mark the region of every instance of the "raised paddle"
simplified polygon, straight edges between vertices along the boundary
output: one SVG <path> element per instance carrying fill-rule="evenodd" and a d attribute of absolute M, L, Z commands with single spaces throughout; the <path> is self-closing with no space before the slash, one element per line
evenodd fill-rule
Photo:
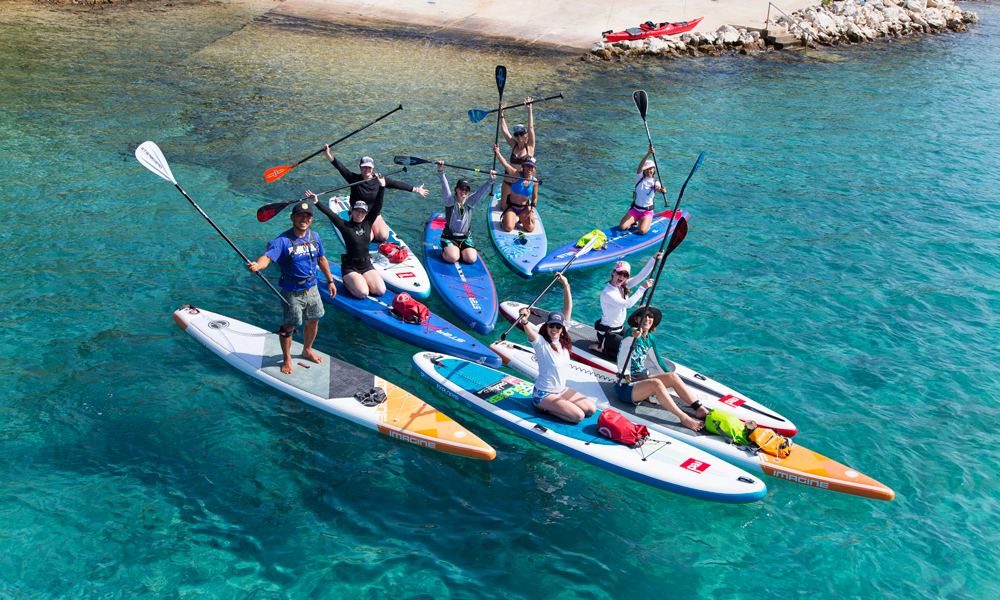
<path fill-rule="evenodd" d="M 271 203 L 263 206 L 258 209 L 256 214 L 259 222 L 267 222 L 283 209 L 293 203 L 309 200 L 309 196 L 305 196 L 295 200 L 283 202 Z M 345 185 L 315 194 L 318 196 L 324 195 L 361 184 L 369 180 L 363 180 Z M 385 174 L 387 176 L 397 174 L 401 172 L 406 172 L 408 168 L 404 167 L 401 169 Z"/>
<path fill-rule="evenodd" d="M 489 114 L 500 110 L 499 108 L 487 111 L 479 109 L 471 109 L 468 111 L 468 115 L 472 123 L 477 123 L 484 119 Z M 528 103 L 523 102 L 507 107 L 507 109 L 518 107 L 554 99 L 562 99 L 563 97 L 562 92 L 560 94 L 539 99 L 534 100 Z"/>
<path fill-rule="evenodd" d="M 250 261 L 228 237 L 177 183 L 172 174 L 168 164 L 160 150 L 153 141 L 145 141 L 135 150 L 135 155 L 138 161 L 148 169 L 164 179 L 172 183 L 240 256 L 249 265 Z M 285 305 L 289 304 L 259 270 L 257 274 L 261 279 L 279 298 Z"/>
<path fill-rule="evenodd" d="M 393 160 L 395 164 L 402 165 L 436 164 L 436 161 L 429 160 L 411 156 L 396 155 Z M 474 168 L 454 165 L 443 163 L 443 166 L 457 169 L 489 174 L 489 170 L 485 170 Z M 526 178 L 516 177 L 502 174 L 497 175 L 523 180 L 529 180 Z M 535 178 L 534 181 L 543 184 L 542 180 Z"/>
<path fill-rule="evenodd" d="M 292 165 L 273 167 L 265 172 L 264 177 L 267 182 L 272 182 L 277 180 L 290 170 L 325 151 L 325 147 L 304 158 Z M 403 106 L 400 104 L 398 107 L 353 132 L 346 135 L 332 143 L 327 145 L 332 147 L 396 112 L 402 110 Z"/>
<path fill-rule="evenodd" d="M 563 269 L 554 276 L 553 281 L 528 305 L 527 310 L 533 308 L 535 304 L 553 285 L 559 276 L 563 274 L 576 259 L 586 254 L 592 249 L 599 239 L 599 236 L 594 236 L 576 255 L 571 258 Z M 507 334 L 517 325 L 519 318 L 516 318 L 509 328 L 501 335 L 500 340 L 505 341 Z"/>
<path fill-rule="evenodd" d="M 640 326 L 645 317 L 664 267 L 666 256 L 679 245 L 680 239 L 674 244 L 673 239 L 679 233 L 676 229 L 669 235 L 665 235 L 660 248 L 661 253 L 669 237 L 671 239 L 667 254 L 660 263 L 654 281 L 653 286 L 644 292 L 642 310 L 639 319 Z M 648 97 L 644 90 L 634 91 L 633 100 L 643 120 L 650 148 L 653 146 L 646 118 L 648 106 Z M 668 225 L 667 232 L 671 232 L 674 218 L 678 213 L 679 205 L 687 184 L 705 158 L 705 152 L 701 152 L 689 175 L 682 186 Z M 624 364 L 626 369 L 629 368 L 631 356 L 635 347 L 635 342 L 630 347 Z M 620 371 L 617 375 L 617 383 L 621 383 L 622 378 L 626 375 Z M 653 157 L 657 180 L 659 173 L 654 152 Z M 679 225 L 677 230 L 683 230 L 681 240 L 688 229 Z M 665 191 L 663 195 L 666 204 Z"/>
<path fill-rule="evenodd" d="M 499 111 L 502 104 L 502 99 L 507 77 L 507 71 L 506 67 L 502 65 L 498 65 L 495 70 L 495 78 L 499 96 L 498 105 L 498 113 L 494 145 L 498 144 L 500 124 Z M 496 155 L 494 152 L 493 161 L 493 165 L 492 169 L 495 170 L 496 164 Z M 490 194 L 492 197 L 494 190 L 494 184 L 491 184 Z"/>

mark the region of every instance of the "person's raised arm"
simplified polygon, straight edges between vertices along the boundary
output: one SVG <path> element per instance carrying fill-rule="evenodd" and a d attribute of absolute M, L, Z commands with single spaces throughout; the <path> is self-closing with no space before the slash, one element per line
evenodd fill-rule
<path fill-rule="evenodd" d="M 501 163 L 504 167 L 505 171 L 508 175 L 517 175 L 519 171 L 511 166 L 502 155 L 499 150 L 498 144 L 494 144 L 494 150 L 495 154 Z"/>
<path fill-rule="evenodd" d="M 504 110 L 506 106 L 506 102 L 501 102 L 501 107 L 499 112 L 500 116 L 500 129 L 506 141 L 512 148 L 516 147 L 516 142 L 513 137 L 509 132 L 505 118 L 505 114 Z"/>
<path fill-rule="evenodd" d="M 523 327 L 525 333 L 529 342 L 532 343 L 539 337 L 538 331 L 529 320 L 529 312 L 527 308 L 522 308 L 519 312 L 519 320 Z"/>
<path fill-rule="evenodd" d="M 338 171 L 348 184 L 360 180 L 360 175 L 355 174 L 352 172 L 342 163 L 331 154 L 328 143 L 324 149 L 327 158 L 330 162 Z"/>
<path fill-rule="evenodd" d="M 338 219 L 342 220 L 338 214 L 320 201 L 317 195 L 308 190 L 304 193 L 307 197 L 311 196 L 310 200 L 316 207 L 321 212 L 329 218 L 332 222 L 336 223 Z"/>
<path fill-rule="evenodd" d="M 563 288 L 563 314 L 566 321 L 572 320 L 572 308 L 573 307 L 571 290 L 569 282 L 561 273 L 557 273 L 554 278 L 561 283 Z"/>
<path fill-rule="evenodd" d="M 649 150 L 639 162 L 636 172 L 636 174 L 640 174 L 644 171 L 643 166 L 648 158 L 655 153 L 653 148 L 650 144 Z"/>
<path fill-rule="evenodd" d="M 380 184 L 375 199 L 369 209 L 369 211 L 364 219 L 370 223 L 374 223 L 374 222 L 380 214 L 383 206 L 384 194 L 386 187 L 386 179 L 380 174 L 376 174 L 376 177 Z"/>
<path fill-rule="evenodd" d="M 485 195 L 487 190 L 496 179 L 496 172 L 491 169 L 489 180 L 484 183 L 471 195 L 465 201 L 466 206 L 470 208 L 474 207 L 481 199 Z"/>
<path fill-rule="evenodd" d="M 535 134 L 533 116 L 533 111 L 532 98 L 527 96 L 524 100 L 528 111 L 528 115 L 526 139 L 526 144 L 529 148 L 533 148 L 535 145 Z"/>
<path fill-rule="evenodd" d="M 656 263 L 656 261 L 662 258 L 662 252 L 657 252 L 654 256 L 650 258 L 638 274 L 628 280 L 627 285 L 628 287 L 633 288 L 645 279 L 650 275 Z M 645 287 L 648 287 L 653 284 L 650 284 Z"/>

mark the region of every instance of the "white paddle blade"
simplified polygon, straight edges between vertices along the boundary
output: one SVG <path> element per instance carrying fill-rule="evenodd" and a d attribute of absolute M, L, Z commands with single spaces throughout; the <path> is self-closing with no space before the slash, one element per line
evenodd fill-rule
<path fill-rule="evenodd" d="M 168 164 L 160 150 L 154 142 L 150 141 L 145 141 L 136 149 L 135 154 L 138 161 L 148 169 L 176 186 L 176 182 L 172 174 Z"/>

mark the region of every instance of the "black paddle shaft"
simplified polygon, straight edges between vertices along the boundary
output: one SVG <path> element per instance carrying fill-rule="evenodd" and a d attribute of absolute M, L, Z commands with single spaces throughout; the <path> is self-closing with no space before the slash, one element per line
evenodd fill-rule
<path fill-rule="evenodd" d="M 182 188 L 179 184 L 174 183 L 175 186 L 185 197 L 225 240 L 240 256 L 248 266 L 252 262 L 247 257 L 232 241 Z M 279 298 L 285 306 L 290 306 L 286 299 L 280 293 L 264 276 L 260 271 L 255 272 L 261 279 Z"/>
<path fill-rule="evenodd" d="M 403 109 L 402 103 L 398 107 L 356 130 L 329 144 L 327 146 L 332 147 L 360 132 L 394 113 Z M 325 147 L 297 162 L 292 166 L 297 166 L 325 151 Z"/>
<path fill-rule="evenodd" d="M 498 112 L 494 144 L 495 147 L 498 143 L 500 124 L 499 112 L 502 101 L 503 94 L 507 78 L 507 68 L 503 65 L 498 65 L 495 70 L 495 78 L 499 96 L 498 105 Z M 496 164 L 496 155 L 494 152 L 492 170 L 495 170 Z M 491 186 L 490 194 L 493 195 L 495 184 Z"/>

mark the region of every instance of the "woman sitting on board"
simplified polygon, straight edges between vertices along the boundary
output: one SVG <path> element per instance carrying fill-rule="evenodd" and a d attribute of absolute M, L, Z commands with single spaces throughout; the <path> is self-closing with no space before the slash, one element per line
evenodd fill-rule
<path fill-rule="evenodd" d="M 501 103 L 500 116 L 500 128 L 506 141 L 512 149 L 508 163 L 519 168 L 526 158 L 535 154 L 535 132 L 533 122 L 532 98 L 526 97 L 524 101 L 528 111 L 528 120 L 527 127 L 522 124 L 516 124 L 512 130 L 508 130 L 504 112 L 507 103 Z M 507 198 L 511 191 L 511 185 L 517 181 L 505 176 L 501 190 L 500 210 L 505 210 L 507 206 Z"/>
<path fill-rule="evenodd" d="M 535 408 L 571 423 L 578 423 L 596 412 L 596 404 L 590 399 L 565 385 L 566 377 L 565 370 L 569 367 L 571 340 L 564 325 L 571 317 L 572 301 L 569 283 L 560 273 L 554 277 L 563 285 L 563 312 L 554 311 L 549 313 L 546 322 L 538 329 L 528 321 L 528 308 L 523 308 L 520 312 L 520 320 L 529 341 L 534 349 L 538 365 L 538 376 L 535 382 L 532 399 Z"/>
<path fill-rule="evenodd" d="M 618 261 L 613 268 L 610 279 L 600 295 L 600 302 L 603 316 L 594 325 L 596 332 L 597 343 L 589 345 L 589 349 L 611 356 L 616 356 L 621 342 L 627 311 L 641 299 L 643 291 L 653 285 L 653 279 L 646 280 L 632 293 L 629 287 L 641 283 L 652 271 L 656 263 L 662 256 L 662 252 L 657 252 L 635 277 L 630 278 L 630 264 L 625 261 Z"/>
<path fill-rule="evenodd" d="M 655 152 L 651 145 L 647 153 L 640 162 L 636 172 L 636 181 L 633 202 L 628 212 L 620 221 L 619 229 L 626 231 L 631 228 L 633 224 L 638 223 L 638 235 L 645 235 L 650 229 L 655 209 L 655 193 L 665 193 L 665 189 L 655 177 L 655 163 L 650 158 Z"/>
<path fill-rule="evenodd" d="M 643 400 L 652 403 L 651 397 L 655 395 L 660 405 L 676 416 L 685 427 L 698 432 L 704 427 L 704 423 L 688 416 L 677 407 L 667 388 L 673 388 L 677 395 L 694 409 L 699 418 L 705 418 L 709 412 L 691 393 L 677 374 L 671 372 L 656 346 L 655 340 L 650 334 L 654 332 L 662 317 L 661 312 L 655 308 L 639 308 L 629 316 L 628 323 L 632 329 L 627 331 L 618 355 L 618 373 L 624 373 L 626 378 L 614 386 L 618 401 L 639 405 Z M 651 349 L 656 353 L 656 357 L 664 373 L 650 376 L 644 364 L 645 359 Z M 626 372 L 625 362 L 634 343 L 629 366 Z M 640 325 L 639 320 L 644 310 L 646 313 Z"/>
<path fill-rule="evenodd" d="M 506 175 L 519 178 L 510 187 L 510 193 L 506 196 L 507 202 L 501 216 L 501 226 L 506 233 L 512 231 L 519 221 L 524 232 L 530 233 L 534 231 L 536 224 L 534 209 L 537 204 L 538 187 L 537 180 L 534 176 L 537 163 L 533 156 L 527 156 L 518 170 L 500 155 L 499 146 L 495 143 L 494 150 L 496 155 L 505 169 Z"/>
<path fill-rule="evenodd" d="M 470 195 L 471 189 L 468 179 L 460 179 L 456 185 L 454 194 L 451 193 L 445 173 L 443 160 L 436 163 L 442 187 L 442 194 L 445 208 L 446 224 L 440 239 L 442 261 L 453 264 L 460 260 L 469 265 L 477 261 L 478 255 L 471 238 L 471 211 L 485 194 L 488 187 L 496 178 L 496 172 L 491 169 L 489 180 L 481 185 L 476 191 Z"/>
<path fill-rule="evenodd" d="M 365 155 L 360 161 L 360 174 L 351 172 L 347 167 L 332 155 L 328 143 L 325 147 L 326 157 L 339 172 L 348 184 L 369 180 L 365 183 L 351 187 L 349 205 L 353 207 L 359 200 L 364 202 L 369 206 L 374 206 L 375 197 L 381 187 L 413 192 L 425 197 L 430 193 L 422 184 L 418 187 L 402 182 L 387 178 L 384 185 L 377 185 L 373 159 Z M 381 242 L 387 240 L 389 236 L 389 229 L 382 216 L 378 215 L 373 224 L 371 241 Z"/>
<path fill-rule="evenodd" d="M 307 190 L 306 195 L 312 197 L 311 201 L 328 217 L 341 234 L 346 251 L 342 256 L 341 268 L 343 281 L 350 294 L 358 299 L 364 299 L 369 295 L 380 297 L 386 292 L 385 282 L 372 263 L 369 250 L 373 224 L 380 215 L 386 183 L 386 178 L 376 173 L 373 179 L 379 183 L 372 206 L 361 200 L 353 202 L 349 220 L 342 219 L 339 214 L 320 202 L 316 195 Z"/>

